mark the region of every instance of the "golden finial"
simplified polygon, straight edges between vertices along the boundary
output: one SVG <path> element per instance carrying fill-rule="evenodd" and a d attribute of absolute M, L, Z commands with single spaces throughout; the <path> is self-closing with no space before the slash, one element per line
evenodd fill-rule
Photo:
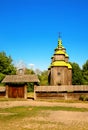
<path fill-rule="evenodd" d="M 58 45 L 60 47 L 62 47 L 62 43 L 61 36 L 61 32 L 59 32 L 59 34 Z"/>

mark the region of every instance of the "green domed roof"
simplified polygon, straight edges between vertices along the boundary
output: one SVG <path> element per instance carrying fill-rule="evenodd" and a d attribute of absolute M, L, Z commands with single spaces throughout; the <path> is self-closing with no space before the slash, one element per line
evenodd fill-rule
<path fill-rule="evenodd" d="M 52 64 L 48 67 L 50 68 L 54 66 L 59 66 L 63 67 L 64 66 L 69 68 L 67 69 L 72 69 L 72 65 L 71 67 L 70 63 L 66 63 L 65 61 L 56 61 L 52 62 Z"/>
<path fill-rule="evenodd" d="M 54 53 L 57 54 L 61 55 L 61 54 L 65 55 L 65 52 L 61 50 L 59 50 Z"/>
<path fill-rule="evenodd" d="M 51 58 L 52 59 L 54 56 L 51 57 Z"/>
<path fill-rule="evenodd" d="M 63 45 L 62 48 L 63 49 L 65 49 Z"/>
<path fill-rule="evenodd" d="M 62 40 L 60 39 L 58 39 L 58 46 L 61 47 L 62 47 Z"/>
<path fill-rule="evenodd" d="M 50 65 L 53 66 L 67 66 L 66 62 L 64 61 L 55 61 Z"/>
<path fill-rule="evenodd" d="M 65 52 L 65 57 L 69 57 L 70 56 L 66 53 Z"/>
<path fill-rule="evenodd" d="M 72 69 L 72 65 L 71 67 L 70 63 L 66 63 L 68 68 L 68 69 Z"/>
<path fill-rule="evenodd" d="M 51 64 L 48 68 L 48 71 L 51 67 Z"/>

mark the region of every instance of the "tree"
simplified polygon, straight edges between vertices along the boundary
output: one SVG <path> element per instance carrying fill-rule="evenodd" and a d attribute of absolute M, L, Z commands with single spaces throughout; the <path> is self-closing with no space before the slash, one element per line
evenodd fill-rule
<path fill-rule="evenodd" d="M 12 63 L 12 59 L 11 56 L 6 56 L 6 53 L 4 52 L 0 52 L 0 83 L 5 76 L 6 75 L 15 74 L 16 73 L 16 69 Z"/>
<path fill-rule="evenodd" d="M 41 75 L 38 75 L 40 81 L 40 85 L 48 85 L 48 71 L 46 70 L 42 72 L 41 71 Z"/>
<path fill-rule="evenodd" d="M 71 63 L 72 67 L 72 84 L 75 85 L 79 85 L 83 84 L 83 78 L 82 71 L 78 64 L 76 63 Z"/>
<path fill-rule="evenodd" d="M 26 74 L 35 74 L 35 72 L 31 69 L 26 68 L 25 73 Z"/>
<path fill-rule="evenodd" d="M 88 59 L 84 65 L 83 65 L 82 69 L 84 81 L 84 84 L 88 84 Z"/>
<path fill-rule="evenodd" d="M 27 92 L 33 92 L 34 90 L 34 83 L 27 83 L 28 88 L 27 86 Z M 26 68 L 25 70 L 25 74 L 35 74 L 35 72 L 31 69 Z"/>
<path fill-rule="evenodd" d="M 36 69 L 35 70 L 35 74 L 40 75 L 41 75 L 42 72 L 40 71 L 42 70 Z"/>

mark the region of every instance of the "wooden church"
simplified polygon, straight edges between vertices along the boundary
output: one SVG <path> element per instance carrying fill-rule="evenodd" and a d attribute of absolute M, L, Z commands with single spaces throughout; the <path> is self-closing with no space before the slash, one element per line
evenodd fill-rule
<path fill-rule="evenodd" d="M 54 86 L 55 85 L 71 85 L 72 83 L 72 67 L 69 62 L 69 57 L 66 51 L 66 50 L 62 44 L 62 41 L 60 37 L 58 40 L 58 45 L 54 51 L 54 53 L 52 57 L 51 58 L 51 63 L 49 68 L 48 69 L 48 78 L 49 84 Z"/>

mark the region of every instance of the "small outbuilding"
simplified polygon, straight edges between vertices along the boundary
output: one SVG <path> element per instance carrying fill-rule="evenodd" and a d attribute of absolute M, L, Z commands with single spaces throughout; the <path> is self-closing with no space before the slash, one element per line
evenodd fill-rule
<path fill-rule="evenodd" d="M 2 83 L 5 83 L 6 87 L 6 97 L 9 98 L 25 98 L 26 100 L 27 96 L 27 83 L 28 83 L 32 82 L 36 84 L 37 82 L 38 84 L 39 80 L 37 76 L 38 75 L 33 74 L 29 75 L 30 74 L 26 75 L 28 74 L 24 74 L 20 75 L 5 75 L 7 76 L 3 79 Z"/>

